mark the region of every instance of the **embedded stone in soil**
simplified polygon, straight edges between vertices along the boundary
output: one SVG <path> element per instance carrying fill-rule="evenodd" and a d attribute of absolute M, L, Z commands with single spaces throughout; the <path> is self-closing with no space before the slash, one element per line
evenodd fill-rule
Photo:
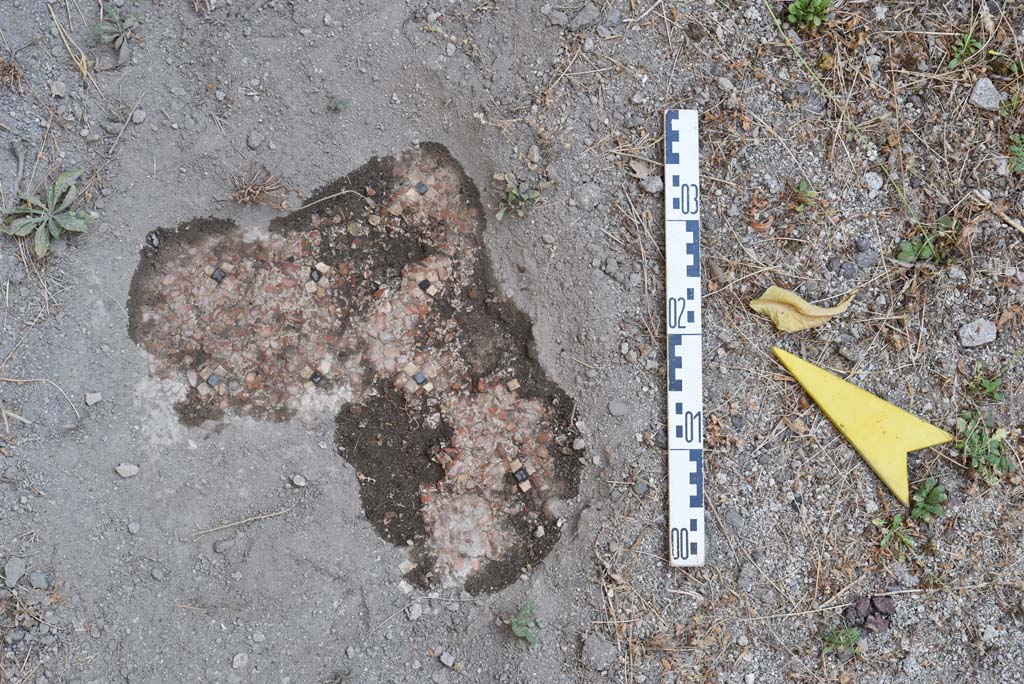
<path fill-rule="evenodd" d="M 493 294 L 498 289 L 480 239 L 486 222 L 477 189 L 444 147 L 428 143 L 394 158 L 376 159 L 318 192 L 303 208 L 259 231 L 245 230 L 229 220 L 197 219 L 148 235 L 129 295 L 129 333 L 151 356 L 150 372 L 164 383 L 183 423 L 197 424 L 232 414 L 277 421 L 336 413 L 336 448 L 356 469 L 364 512 L 380 537 L 410 550 L 404 578 L 420 585 L 462 585 L 471 592 L 500 590 L 542 560 L 557 541 L 560 522 L 545 513 L 548 499 L 576 496 L 579 462 L 571 401 L 530 356 L 531 322 L 508 301 Z"/>

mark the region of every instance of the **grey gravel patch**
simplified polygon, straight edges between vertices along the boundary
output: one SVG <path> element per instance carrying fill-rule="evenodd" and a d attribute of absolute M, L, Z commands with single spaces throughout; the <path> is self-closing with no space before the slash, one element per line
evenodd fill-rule
<path fill-rule="evenodd" d="M 600 11 L 594 3 L 588 2 L 574 16 L 570 24 L 569 28 L 575 31 L 580 31 L 595 26 L 600 19 Z"/>
<path fill-rule="evenodd" d="M 602 190 L 596 184 L 590 183 L 585 183 L 574 189 L 573 196 L 577 206 L 581 209 L 589 211 L 596 208 L 603 194 Z"/>
<path fill-rule="evenodd" d="M 24 574 L 27 568 L 25 560 L 19 557 L 12 557 L 7 560 L 4 566 L 5 585 L 9 588 L 13 588 Z"/>
<path fill-rule="evenodd" d="M 50 588 L 51 584 L 51 579 L 47 573 L 39 570 L 34 570 L 29 577 L 29 581 L 32 587 L 39 590 L 46 590 Z"/>
<path fill-rule="evenodd" d="M 235 540 L 230 538 L 226 539 L 221 539 L 214 542 L 213 547 L 214 552 L 220 554 L 224 553 L 235 545 Z"/>
<path fill-rule="evenodd" d="M 664 189 L 662 178 L 660 176 L 654 175 L 655 176 L 650 176 L 642 180 L 640 184 L 645 191 L 652 194 L 660 194 Z"/>
<path fill-rule="evenodd" d="M 597 635 L 591 634 L 584 639 L 582 650 L 582 661 L 588 668 L 594 671 L 604 671 L 609 669 L 615 664 L 617 657 L 617 651 L 615 645 L 601 638 Z"/>
<path fill-rule="evenodd" d="M 254 131 L 250 132 L 246 140 L 246 144 L 249 149 L 255 151 L 259 149 L 265 140 L 265 136 L 258 131 Z"/>
<path fill-rule="evenodd" d="M 961 327 L 958 332 L 961 346 L 968 348 L 978 347 L 995 341 L 997 337 L 997 329 L 994 323 L 985 319 L 978 319 Z"/>
<path fill-rule="evenodd" d="M 884 179 L 881 174 L 873 171 L 870 171 L 864 174 L 864 181 L 869 193 L 869 197 L 873 197 L 881 190 L 884 185 Z"/>
<path fill-rule="evenodd" d="M 1001 94 L 989 78 L 981 78 L 976 82 L 969 99 L 970 103 L 984 110 L 989 111 L 998 112 L 1001 104 L 1002 98 Z"/>

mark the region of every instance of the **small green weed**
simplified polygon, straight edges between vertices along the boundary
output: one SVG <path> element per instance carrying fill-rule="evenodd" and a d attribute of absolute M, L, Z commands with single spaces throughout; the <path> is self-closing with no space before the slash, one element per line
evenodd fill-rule
<path fill-rule="evenodd" d="M 974 379 L 968 382 L 967 387 L 968 391 L 975 395 L 982 396 L 994 402 L 1000 402 L 1004 400 L 1005 396 L 1001 389 L 1003 379 L 1001 373 L 988 377 L 982 375 L 979 370 L 975 375 Z"/>
<path fill-rule="evenodd" d="M 1003 477 L 1010 474 L 1015 470 L 1015 466 L 1006 455 L 1004 442 L 1009 433 L 1004 428 L 996 428 L 994 420 L 972 412 L 963 412 L 956 422 L 957 439 L 956 444 L 963 455 L 966 463 L 991 485 L 997 484 Z"/>
<path fill-rule="evenodd" d="M 831 0 L 796 0 L 788 5 L 787 19 L 790 24 L 805 29 L 817 29 L 828 20 L 828 15 L 830 8 Z"/>
<path fill-rule="evenodd" d="M 806 208 L 814 206 L 817 202 L 817 193 L 805 178 L 791 188 L 791 194 L 793 206 L 797 212 L 801 212 Z"/>
<path fill-rule="evenodd" d="M 528 209 L 540 199 L 541 193 L 539 189 L 529 187 L 525 184 L 518 184 L 512 174 L 496 174 L 494 179 L 505 182 L 505 187 L 499 198 L 499 207 L 496 213 L 496 220 L 501 221 L 509 211 L 521 218 L 525 215 Z"/>
<path fill-rule="evenodd" d="M 1024 104 L 1024 97 L 1019 92 L 1003 98 L 998 109 L 1001 117 L 1009 119 L 1015 116 Z"/>
<path fill-rule="evenodd" d="M 916 544 L 910 536 L 905 524 L 902 514 L 897 513 L 893 515 L 891 519 L 877 518 L 872 521 L 874 525 L 880 529 L 883 534 L 879 544 L 882 549 L 888 549 L 891 545 L 895 548 L 899 560 L 904 560 L 904 550 L 912 552 L 916 550 Z"/>
<path fill-rule="evenodd" d="M 1014 134 L 1010 136 L 1011 143 L 1009 147 L 1010 163 L 1012 170 L 1017 173 L 1024 173 L 1024 134 Z"/>
<path fill-rule="evenodd" d="M 912 497 L 912 503 L 911 518 L 917 520 L 921 520 L 926 523 L 934 517 L 944 516 L 944 509 L 942 505 L 948 498 L 945 490 L 935 478 L 929 477 L 917 490 Z"/>
<path fill-rule="evenodd" d="M 328 100 L 327 109 L 332 112 L 342 112 L 346 110 L 349 104 L 347 100 L 342 98 L 335 98 L 333 97 Z"/>
<path fill-rule="evenodd" d="M 928 261 L 943 262 L 948 256 L 956 233 L 958 222 L 946 214 L 937 221 L 937 228 L 933 231 L 911 236 L 899 242 L 896 256 L 897 260 L 909 264 Z"/>
<path fill-rule="evenodd" d="M 821 639 L 825 642 L 824 653 L 829 654 L 835 653 L 841 655 L 849 651 L 855 650 L 862 634 L 860 629 L 855 627 L 849 628 L 834 628 L 827 631 L 821 635 Z"/>
<path fill-rule="evenodd" d="M 34 246 L 36 257 L 42 259 L 48 252 L 50 238 L 59 238 L 64 231 L 79 233 L 86 232 L 93 219 L 86 211 L 70 209 L 77 197 L 75 181 L 82 173 L 78 170 L 63 172 L 53 185 L 47 189 L 43 198 L 27 195 L 23 196 L 21 201 L 4 216 L 2 223 L 7 226 L 3 232 L 16 237 L 26 237 L 35 231 Z"/>
<path fill-rule="evenodd" d="M 950 47 L 951 60 L 947 65 L 947 70 L 952 70 L 979 52 L 983 48 L 982 43 L 973 36 L 973 33 L 967 33 L 960 36 Z"/>
<path fill-rule="evenodd" d="M 350 669 L 342 669 L 336 671 L 332 674 L 328 684 L 350 684 L 355 680 L 356 676 Z"/>
<path fill-rule="evenodd" d="M 520 606 L 517 614 L 508 621 L 512 632 L 515 636 L 528 642 L 531 646 L 537 643 L 538 639 L 536 634 L 533 628 L 534 626 L 532 615 L 535 605 L 532 601 L 527 601 Z"/>
<path fill-rule="evenodd" d="M 990 376 L 983 375 L 976 365 L 975 372 L 975 377 L 967 383 L 966 388 L 971 393 L 995 402 L 1000 402 L 1004 400 L 1005 396 L 1002 391 L 1003 379 L 1004 374 L 1019 360 L 1024 351 L 1022 346 L 1000 369 Z"/>
<path fill-rule="evenodd" d="M 139 23 L 135 15 L 124 15 L 117 6 L 107 7 L 104 3 L 103 8 L 104 19 L 92 27 L 92 31 L 102 43 L 109 45 L 120 51 L 133 37 L 133 31 Z"/>

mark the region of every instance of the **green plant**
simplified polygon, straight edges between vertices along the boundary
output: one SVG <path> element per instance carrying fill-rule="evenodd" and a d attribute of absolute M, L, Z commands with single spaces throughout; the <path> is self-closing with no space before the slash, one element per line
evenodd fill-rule
<path fill-rule="evenodd" d="M 905 524 L 902 514 L 896 513 L 888 520 L 878 517 L 871 522 L 882 531 L 882 537 L 878 545 L 884 550 L 893 545 L 897 551 L 899 560 L 904 558 L 903 550 L 912 551 L 916 550 L 916 544 L 910 536 Z"/>
<path fill-rule="evenodd" d="M 937 222 L 936 230 L 909 237 L 899 242 L 896 258 L 902 262 L 910 264 L 928 261 L 943 262 L 947 257 L 957 229 L 957 220 L 945 214 Z"/>
<path fill-rule="evenodd" d="M 1004 428 L 996 428 L 994 420 L 972 412 L 963 412 L 956 422 L 957 439 L 956 444 L 961 451 L 967 464 L 973 469 L 989 484 L 997 484 L 1002 478 L 1015 470 L 1015 466 L 1006 455 L 1004 442 L 1009 433 Z"/>
<path fill-rule="evenodd" d="M 1010 160 L 1012 170 L 1017 173 L 1024 173 L 1024 134 L 1014 134 L 1010 136 L 1011 144 L 1009 148 Z"/>
<path fill-rule="evenodd" d="M 982 49 L 982 44 L 973 35 L 973 33 L 967 33 L 960 36 L 950 47 L 950 53 L 952 58 L 947 66 L 947 70 L 952 70 L 965 61 L 977 53 Z"/>
<path fill-rule="evenodd" d="M 531 601 L 527 601 L 520 606 L 517 614 L 508 621 L 512 632 L 515 636 L 528 642 L 531 646 L 537 643 L 538 639 L 533 629 L 534 625 L 532 613 L 536 605 Z"/>
<path fill-rule="evenodd" d="M 1005 396 L 1001 390 L 1002 382 L 1002 377 L 1001 372 L 989 377 L 984 376 L 980 372 L 976 372 L 974 379 L 968 382 L 967 387 L 968 391 L 979 396 L 983 396 L 991 401 L 1000 402 L 1004 400 Z"/>
<path fill-rule="evenodd" d="M 35 231 L 34 246 L 37 258 L 43 258 L 48 252 L 50 238 L 60 238 L 63 231 L 82 233 L 86 232 L 93 218 L 84 210 L 70 210 L 77 197 L 74 181 L 81 175 L 81 171 L 75 170 L 62 173 L 41 199 L 31 195 L 24 195 L 20 203 L 4 215 L 2 223 L 8 226 L 4 230 L 9 236 L 26 237 Z"/>
<path fill-rule="evenodd" d="M 990 376 L 984 376 L 976 366 L 974 378 L 967 383 L 966 388 L 970 392 L 996 402 L 1004 401 L 1005 397 L 1002 391 L 1003 376 L 1020 358 L 1024 351 L 1023 346 L 996 372 Z"/>
<path fill-rule="evenodd" d="M 103 14 L 105 18 L 91 28 L 102 43 L 110 45 L 116 49 L 121 50 L 124 45 L 133 38 L 133 30 L 138 24 L 137 18 L 133 15 L 123 15 L 119 8 L 103 6 Z"/>
<path fill-rule="evenodd" d="M 912 502 L 911 518 L 917 520 L 921 520 L 926 523 L 930 521 L 932 517 L 936 517 L 944 515 L 942 504 L 946 502 L 948 498 L 945 490 L 935 478 L 929 477 L 916 491 L 912 497 Z"/>
<path fill-rule="evenodd" d="M 849 628 L 834 628 L 827 631 L 821 635 L 821 639 L 825 642 L 824 653 L 829 654 L 833 653 L 842 654 L 855 649 L 861 637 L 861 629 L 854 627 Z"/>
<path fill-rule="evenodd" d="M 536 203 L 541 195 L 540 190 L 523 184 L 517 184 L 515 178 L 510 174 L 496 174 L 496 180 L 505 180 L 505 187 L 499 198 L 499 207 L 496 213 L 496 220 L 501 221 L 509 211 L 522 218 L 530 206 Z"/>
<path fill-rule="evenodd" d="M 827 21 L 831 0 L 796 0 L 788 5 L 787 18 L 789 23 L 802 28 L 816 29 Z"/>
<path fill-rule="evenodd" d="M 1021 108 L 1024 103 L 1024 97 L 1019 92 L 1003 98 L 1000 103 L 999 108 L 1000 116 L 1008 119 L 1014 117 Z"/>
<path fill-rule="evenodd" d="M 796 186 L 791 189 L 792 197 L 796 211 L 801 212 L 806 208 L 814 205 L 817 201 L 817 193 L 807 180 L 801 180 Z"/>
<path fill-rule="evenodd" d="M 336 112 L 341 112 L 346 110 L 349 104 L 346 99 L 333 97 L 328 100 L 327 108 L 329 111 Z"/>
<path fill-rule="evenodd" d="M 342 669 L 334 672 L 329 680 L 328 684 L 349 684 L 355 679 L 356 675 L 349 669 Z"/>

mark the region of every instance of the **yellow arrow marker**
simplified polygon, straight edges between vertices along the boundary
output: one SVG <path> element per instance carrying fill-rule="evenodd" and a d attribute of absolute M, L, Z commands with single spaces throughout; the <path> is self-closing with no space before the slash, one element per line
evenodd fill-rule
<path fill-rule="evenodd" d="M 907 452 L 938 445 L 952 440 L 953 436 L 884 400 L 808 362 L 778 348 L 773 348 L 773 352 L 836 427 L 861 455 L 876 474 L 904 505 L 909 505 L 909 493 L 907 467 Z"/>

